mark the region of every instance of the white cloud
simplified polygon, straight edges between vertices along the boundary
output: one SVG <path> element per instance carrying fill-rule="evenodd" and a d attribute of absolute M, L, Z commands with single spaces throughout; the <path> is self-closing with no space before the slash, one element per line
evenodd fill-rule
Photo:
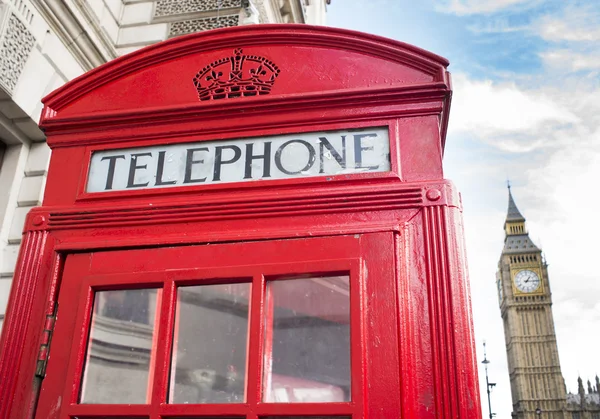
<path fill-rule="evenodd" d="M 453 76 L 454 90 L 450 127 L 451 132 L 463 133 L 467 132 L 493 144 L 497 147 L 509 151 L 529 151 L 547 145 L 555 133 L 568 126 L 578 122 L 579 118 L 566 108 L 540 92 L 526 91 L 511 83 L 498 84 L 488 80 L 478 81 L 472 80 L 464 75 L 458 74 Z"/>
<path fill-rule="evenodd" d="M 558 13 L 543 16 L 533 25 L 535 32 L 545 40 L 550 41 L 595 42 L 600 41 L 600 8 L 591 6 L 567 6 Z"/>
<path fill-rule="evenodd" d="M 600 51 L 592 52 L 586 54 L 567 49 L 557 49 L 559 50 L 548 51 L 540 54 L 540 57 L 546 66 L 552 67 L 560 70 L 564 70 L 574 72 L 588 70 L 600 70 Z"/>
<path fill-rule="evenodd" d="M 536 3 L 531 0 L 443 0 L 438 3 L 436 9 L 439 11 L 459 15 L 488 14 L 496 12 L 519 5 L 522 5 L 530 3 Z"/>
<path fill-rule="evenodd" d="M 528 31 L 531 28 L 527 25 L 511 25 L 504 17 L 499 19 L 494 19 L 492 20 L 486 19 L 485 22 L 481 22 L 467 26 L 467 29 L 471 32 L 475 34 L 502 34 L 520 32 Z"/>
<path fill-rule="evenodd" d="M 582 302 L 581 290 L 569 294 L 564 301 L 555 299 L 554 314 L 557 333 L 557 340 L 563 375 L 568 389 L 572 392 L 576 392 L 577 376 L 581 375 L 584 380 L 591 379 L 600 372 L 600 363 L 597 359 L 597 349 L 600 344 L 600 335 L 593 332 L 598 330 L 598 324 L 600 324 L 600 304 L 590 305 Z M 596 287 L 584 291 L 588 295 L 597 297 L 600 293 L 600 289 Z M 568 284 L 560 284 L 559 286 L 568 289 Z"/>
<path fill-rule="evenodd" d="M 557 12 L 541 16 L 531 24 L 530 31 L 549 43 L 550 49 L 539 54 L 542 61 L 547 68 L 556 71 L 569 73 L 574 72 L 591 71 L 591 76 L 596 76 L 600 66 L 600 7 L 590 5 L 568 4 Z"/>

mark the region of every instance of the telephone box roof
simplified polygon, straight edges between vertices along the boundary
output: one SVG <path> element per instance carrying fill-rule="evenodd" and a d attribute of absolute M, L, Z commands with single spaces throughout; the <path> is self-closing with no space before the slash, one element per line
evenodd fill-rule
<path fill-rule="evenodd" d="M 171 39 L 139 50 L 111 61 L 78 77 L 45 97 L 40 126 L 46 130 L 83 120 L 87 124 L 95 118 L 122 117 L 129 113 L 140 114 L 146 112 L 150 118 L 152 111 L 170 109 L 177 114 L 184 109 L 204 112 L 211 109 L 246 109 L 250 107 L 263 108 L 271 106 L 275 110 L 304 103 L 308 106 L 333 106 L 341 101 L 363 105 L 366 97 L 376 103 L 436 100 L 443 103 L 440 122 L 442 145 L 444 141 L 450 104 L 451 84 L 446 59 L 411 45 L 377 36 L 348 30 L 319 26 L 287 24 L 235 26 L 234 27 L 196 33 Z M 260 60 L 282 71 L 269 95 L 239 98 L 225 101 L 200 101 L 194 84 L 201 71 L 224 60 L 234 60 L 236 54 L 247 60 Z"/>

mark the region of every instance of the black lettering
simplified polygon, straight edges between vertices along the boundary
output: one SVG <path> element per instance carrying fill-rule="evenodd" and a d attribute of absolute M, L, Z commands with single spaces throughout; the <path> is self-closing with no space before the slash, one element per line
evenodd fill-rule
<path fill-rule="evenodd" d="M 376 134 L 372 133 L 370 134 L 354 134 L 354 142 L 355 164 L 355 168 L 361 169 L 375 170 L 379 168 L 380 165 L 363 167 L 362 164 L 362 151 L 371 151 L 375 148 L 373 146 L 367 147 L 362 146 L 362 139 L 370 137 L 376 136 Z"/>
<path fill-rule="evenodd" d="M 246 144 L 245 168 L 245 172 L 244 179 L 252 179 L 252 161 L 256 159 L 256 160 L 261 159 L 263 160 L 263 173 L 262 177 L 267 178 L 271 177 L 270 171 L 271 155 L 271 142 L 264 142 L 264 154 L 260 155 L 253 155 L 253 148 L 254 144 L 250 143 Z"/>
<path fill-rule="evenodd" d="M 220 181 L 221 171 L 221 166 L 225 164 L 230 164 L 236 162 L 241 156 L 241 151 L 239 147 L 232 145 L 227 145 L 223 146 L 215 146 L 215 157 L 214 170 L 213 181 Z M 234 151 L 234 156 L 229 160 L 223 160 L 222 151 L 225 149 L 229 149 Z"/>
<path fill-rule="evenodd" d="M 106 183 L 105 190 L 111 190 L 113 186 L 114 174 L 116 166 L 116 160 L 119 159 L 125 159 L 125 155 L 114 155 L 116 156 L 111 156 L 103 157 L 100 161 L 109 160 L 109 164 Z"/>
<path fill-rule="evenodd" d="M 335 159 L 342 169 L 346 169 L 346 136 L 341 136 L 342 140 L 342 156 L 338 153 L 328 140 L 324 137 L 319 137 L 320 143 L 320 173 L 324 173 L 324 149 L 327 148 L 327 149 Z"/>
<path fill-rule="evenodd" d="M 152 152 L 147 152 L 145 153 L 135 153 L 131 155 L 129 174 L 128 179 L 127 188 L 139 187 L 143 187 L 148 186 L 149 182 L 143 183 L 138 184 L 134 183 L 135 179 L 136 169 L 146 169 L 148 164 L 141 165 L 137 165 L 137 161 L 138 157 L 152 156 Z"/>
<path fill-rule="evenodd" d="M 205 182 L 206 178 L 201 178 L 193 179 L 192 174 L 193 164 L 200 164 L 204 163 L 204 159 L 198 160 L 194 160 L 194 153 L 200 151 L 204 151 L 208 152 L 210 150 L 206 147 L 197 148 L 187 149 L 186 160 L 185 175 L 183 184 L 192 183 Z"/>
<path fill-rule="evenodd" d="M 160 151 L 158 155 L 158 159 L 156 176 L 155 181 L 155 186 L 159 186 L 166 185 L 176 184 L 176 180 L 170 181 L 166 181 L 166 182 L 162 180 L 164 169 L 164 163 L 166 151 Z"/>
<path fill-rule="evenodd" d="M 288 141 L 281 145 L 275 154 L 275 163 L 277 167 L 280 171 L 289 175 L 295 175 L 308 170 L 314 165 L 316 158 L 316 154 L 315 150 L 310 143 L 299 139 Z M 309 155 L 308 161 L 305 167 L 295 172 L 289 171 L 282 166 L 281 156 L 285 148 L 289 145 L 294 143 L 298 143 L 303 145 L 308 149 Z"/>

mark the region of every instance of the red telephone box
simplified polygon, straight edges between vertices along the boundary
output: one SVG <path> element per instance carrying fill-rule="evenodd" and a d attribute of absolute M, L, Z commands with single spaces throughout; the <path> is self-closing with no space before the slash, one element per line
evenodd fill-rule
<path fill-rule="evenodd" d="M 29 213 L 0 346 L 0 419 L 183 418 L 480 418 L 480 409 L 459 198 L 451 183 L 443 179 L 442 160 L 452 90 L 445 59 L 408 45 L 374 36 L 333 28 L 288 25 L 256 25 L 199 33 L 163 42 L 115 60 L 80 77 L 45 98 L 41 124 L 53 149 L 43 205 Z"/>

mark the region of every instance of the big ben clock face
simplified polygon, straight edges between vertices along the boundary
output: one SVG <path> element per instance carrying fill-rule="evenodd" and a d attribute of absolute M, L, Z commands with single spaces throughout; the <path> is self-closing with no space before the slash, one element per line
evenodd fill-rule
<path fill-rule="evenodd" d="M 521 270 L 515 275 L 514 280 L 516 286 L 519 291 L 526 293 L 530 293 L 536 291 L 540 286 L 541 281 L 538 275 L 534 272 L 530 270 Z"/>

